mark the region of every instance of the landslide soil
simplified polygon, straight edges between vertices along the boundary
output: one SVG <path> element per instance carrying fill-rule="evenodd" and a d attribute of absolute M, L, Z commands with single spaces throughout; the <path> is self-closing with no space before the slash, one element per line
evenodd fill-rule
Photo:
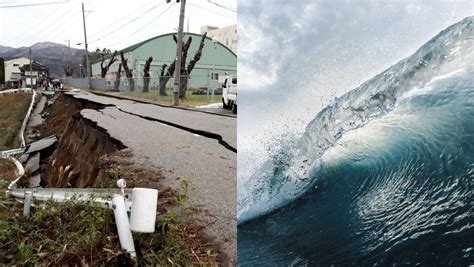
<path fill-rule="evenodd" d="M 79 112 L 83 109 L 101 109 L 103 106 L 87 101 L 80 101 L 64 94 L 61 94 L 54 97 L 49 103 L 44 112 L 47 116 L 45 123 L 35 128 L 35 131 L 39 133 L 41 137 L 55 135 L 58 139 L 54 152 L 50 157 L 42 161 L 42 178 L 41 185 L 45 187 L 73 187 L 80 188 L 92 186 L 102 179 L 103 172 L 97 163 L 100 157 L 105 154 L 109 154 L 125 148 L 119 141 L 111 138 L 105 130 L 99 127 L 93 122 L 82 117 Z"/>

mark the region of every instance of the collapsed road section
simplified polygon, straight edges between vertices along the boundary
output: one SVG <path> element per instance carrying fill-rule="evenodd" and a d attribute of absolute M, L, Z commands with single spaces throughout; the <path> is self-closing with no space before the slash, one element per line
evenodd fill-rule
<path fill-rule="evenodd" d="M 176 109 L 95 95 L 84 92 L 65 92 L 41 100 L 32 115 L 36 122 L 30 122 L 28 129 L 28 138 L 43 148 L 33 153 L 25 153 L 23 164 L 32 165 L 29 186 L 56 187 L 93 187 L 102 180 L 105 170 L 98 164 L 100 157 L 127 148 L 131 153 L 127 154 L 127 161 L 151 169 L 159 169 L 165 178 L 160 180 L 161 186 L 178 189 L 185 179 L 195 188 L 195 193 L 190 196 L 192 205 L 199 211 L 191 216 L 195 223 L 204 226 L 203 232 L 207 237 L 219 250 L 223 264 L 235 264 L 236 246 L 236 118 L 215 115 L 189 110 Z M 46 142 L 50 146 L 42 147 Z"/>

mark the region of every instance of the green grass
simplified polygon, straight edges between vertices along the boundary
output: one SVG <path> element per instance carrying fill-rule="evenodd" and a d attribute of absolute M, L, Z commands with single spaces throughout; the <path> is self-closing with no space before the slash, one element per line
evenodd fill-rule
<path fill-rule="evenodd" d="M 31 94 L 11 94 L 9 95 L 0 95 L 0 150 L 5 150 L 15 148 L 19 146 L 19 141 L 18 134 L 25 115 L 27 111 L 31 101 Z"/>
<path fill-rule="evenodd" d="M 214 101 L 211 100 L 211 95 L 207 96 L 208 95 L 193 95 L 192 90 L 188 90 L 186 94 L 186 100 L 180 100 L 180 106 L 193 106 L 204 105 L 212 103 L 221 103 L 221 95 L 214 95 Z M 136 98 L 140 98 L 148 100 L 151 100 L 160 104 L 168 105 L 172 105 L 172 92 L 168 92 L 168 96 L 159 96 L 158 91 L 151 91 L 146 93 L 140 92 L 121 92 L 122 95 Z"/>

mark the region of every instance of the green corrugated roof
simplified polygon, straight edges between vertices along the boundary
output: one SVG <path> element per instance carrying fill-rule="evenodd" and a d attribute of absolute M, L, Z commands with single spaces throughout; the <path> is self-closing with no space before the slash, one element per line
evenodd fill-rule
<path fill-rule="evenodd" d="M 168 33 L 166 34 L 160 35 L 143 41 L 125 48 L 117 51 L 117 56 L 119 56 L 121 51 L 122 52 L 128 52 L 136 49 L 142 45 L 150 41 L 167 36 L 176 34 L 178 33 Z M 219 42 L 216 42 L 222 46 L 235 56 L 237 56 L 233 51 L 223 44 Z M 185 35 L 190 36 L 196 36 L 200 38 L 203 36 L 201 34 L 191 33 L 187 32 L 189 33 L 184 33 Z M 91 61 L 91 64 L 99 63 L 103 60 L 100 58 L 95 60 Z M 108 59 L 112 57 L 113 53 L 107 55 L 103 58 Z M 212 38 L 208 37 L 205 38 L 208 39 L 212 41 Z"/>

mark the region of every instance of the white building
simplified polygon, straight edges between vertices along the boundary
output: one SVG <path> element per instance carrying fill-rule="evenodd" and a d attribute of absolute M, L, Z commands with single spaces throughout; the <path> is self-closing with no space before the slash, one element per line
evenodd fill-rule
<path fill-rule="evenodd" d="M 235 53 L 237 54 L 237 24 L 232 25 L 228 26 L 221 28 L 220 28 L 213 26 L 208 25 L 204 26 L 201 27 L 201 35 L 205 32 L 207 32 L 207 36 L 211 38 L 216 38 L 218 41 L 226 46 Z"/>
<path fill-rule="evenodd" d="M 28 58 L 21 57 L 23 58 L 18 58 L 9 60 L 4 62 L 5 68 L 5 81 L 10 81 L 12 77 L 12 74 L 17 74 L 13 77 L 15 80 L 19 73 L 21 76 L 21 72 L 20 67 L 31 62 Z"/>

